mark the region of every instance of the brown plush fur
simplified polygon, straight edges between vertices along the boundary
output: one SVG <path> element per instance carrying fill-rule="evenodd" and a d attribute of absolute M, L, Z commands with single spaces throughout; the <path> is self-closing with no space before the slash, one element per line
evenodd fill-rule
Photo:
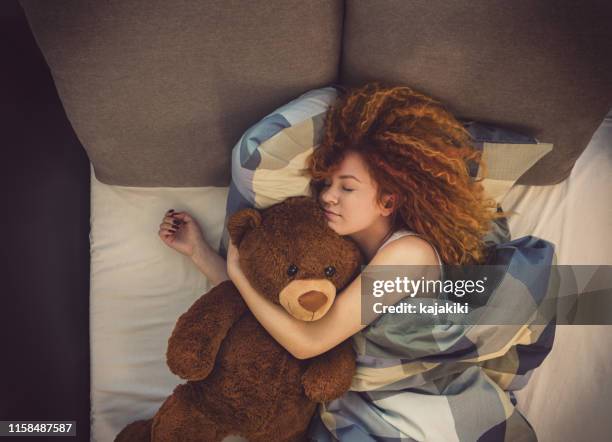
<path fill-rule="evenodd" d="M 338 397 L 348 390 L 355 368 L 355 356 L 349 340 L 320 356 L 306 360 L 297 360 L 273 339 L 251 314 L 238 291 L 230 281 L 225 281 L 197 300 L 190 309 L 179 318 L 168 344 L 167 361 L 172 372 L 189 381 L 176 387 L 152 419 L 134 422 L 123 429 L 115 441 L 220 441 L 229 434 L 239 435 L 253 442 L 303 441 L 317 402 L 328 401 Z M 300 290 L 312 291 L 312 284 L 318 284 L 333 303 L 333 293 L 326 293 L 327 287 L 337 292 L 350 282 L 361 264 L 361 256 L 355 244 L 337 235 L 328 227 L 321 211 L 311 198 L 295 197 L 262 211 L 247 209 L 237 213 L 229 220 L 228 227 L 232 240 L 239 248 L 241 267 L 252 285 L 269 300 L 281 305 L 281 295 L 300 308 L 294 301 L 301 296 Z M 293 264 L 295 273 L 290 276 L 287 270 Z"/>

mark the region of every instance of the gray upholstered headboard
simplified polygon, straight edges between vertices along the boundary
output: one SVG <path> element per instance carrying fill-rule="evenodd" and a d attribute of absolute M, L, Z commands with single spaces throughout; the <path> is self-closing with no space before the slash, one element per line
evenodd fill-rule
<path fill-rule="evenodd" d="M 544 185 L 560 182 L 569 175 L 575 162 L 612 105 L 612 2 L 601 0 L 574 1 L 570 0 L 464 0 L 458 1 L 436 0 L 350 0 L 346 4 L 341 80 L 350 85 L 377 78 L 392 83 L 405 83 L 423 91 L 446 103 L 450 110 L 461 117 L 505 125 L 536 137 L 540 141 L 554 144 L 554 149 L 521 177 L 517 183 Z"/>
<path fill-rule="evenodd" d="M 227 1 L 129 0 L 100 2 L 93 0 L 21 0 L 34 34 L 47 61 L 68 116 L 95 169 L 98 179 L 105 183 L 133 186 L 228 186 L 230 150 L 244 130 L 278 106 L 309 89 L 337 82 L 355 84 L 372 79 L 409 85 L 442 101 L 458 116 L 496 123 L 524 131 L 556 147 L 518 181 L 525 184 L 553 184 L 565 179 L 612 103 L 611 21 L 606 1 L 526 0 L 501 1 L 385 0 L 295 0 Z"/>
<path fill-rule="evenodd" d="M 337 80 L 342 24 L 342 3 L 338 1 L 267 0 L 263 1 L 92 0 L 26 1 L 21 2 L 33 32 L 49 66 L 67 114 L 94 167 L 97 178 L 104 183 L 131 186 L 229 186 L 231 148 L 248 127 L 274 109 L 308 89 L 326 85 Z"/>

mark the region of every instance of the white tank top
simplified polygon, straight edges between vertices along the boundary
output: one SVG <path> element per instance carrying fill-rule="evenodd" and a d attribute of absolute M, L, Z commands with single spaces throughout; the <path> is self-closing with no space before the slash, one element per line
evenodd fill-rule
<path fill-rule="evenodd" d="M 433 246 L 430 242 L 423 238 L 418 233 L 404 229 L 400 229 L 392 234 L 379 248 L 378 250 L 382 249 L 385 246 L 391 242 L 400 238 L 408 235 L 417 236 L 422 239 L 428 242 L 432 247 L 436 255 L 440 268 L 440 276 L 441 280 L 444 280 L 444 270 L 443 263 L 439 254 L 435 246 Z"/>

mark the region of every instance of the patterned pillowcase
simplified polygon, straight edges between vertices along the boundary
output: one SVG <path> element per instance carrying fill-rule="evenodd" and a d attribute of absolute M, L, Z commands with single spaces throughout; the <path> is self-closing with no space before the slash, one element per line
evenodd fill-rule
<path fill-rule="evenodd" d="M 542 157 L 552 149 L 552 144 L 540 143 L 535 138 L 501 127 L 473 121 L 461 121 L 472 137 L 474 147 L 483 152 L 483 159 L 486 163 L 487 177 L 482 183 L 485 190 L 497 203 L 497 212 L 502 211 L 501 202 L 519 177 Z M 510 241 L 511 237 L 507 219 L 503 217 L 495 220 L 492 224 L 491 229 L 485 236 L 483 240 L 488 247 Z M 483 175 L 476 164 L 471 163 L 470 174 L 473 178 Z"/>
<path fill-rule="evenodd" d="M 488 195 L 500 204 L 515 182 L 542 157 L 552 150 L 553 145 L 549 143 L 539 143 L 535 138 L 504 128 L 489 124 L 470 121 L 463 121 L 464 126 L 472 136 L 474 147 L 483 152 L 482 158 L 486 166 L 486 178 L 482 183 Z M 474 177 L 481 177 L 481 171 L 474 164 L 469 172 Z"/>
<path fill-rule="evenodd" d="M 262 210 L 291 196 L 310 195 L 309 178 L 305 173 L 306 160 L 319 143 L 323 134 L 324 116 L 337 97 L 337 90 L 333 86 L 310 91 L 276 110 L 248 129 L 232 150 L 232 178 L 227 199 L 225 223 L 234 212 L 251 206 Z M 552 145 L 539 143 L 533 138 L 506 129 L 470 121 L 463 123 L 474 139 L 475 147 L 483 151 L 483 158 L 486 163 L 488 177 L 483 182 L 486 192 L 499 203 L 519 177 L 542 157 L 552 149 Z M 225 227 L 219 249 L 221 254 L 225 257 L 228 241 L 228 233 Z M 470 172 L 476 178 L 480 172 L 475 166 Z"/>
<path fill-rule="evenodd" d="M 309 177 L 304 173 L 306 160 L 321 140 L 325 115 L 329 107 L 337 98 L 337 89 L 332 86 L 307 92 L 268 115 L 247 130 L 232 150 L 232 175 L 226 207 L 225 225 L 229 217 L 238 210 L 251 207 L 262 209 L 283 201 L 290 196 L 309 195 Z M 225 257 L 229 238 L 226 226 L 223 232 L 219 252 Z"/>

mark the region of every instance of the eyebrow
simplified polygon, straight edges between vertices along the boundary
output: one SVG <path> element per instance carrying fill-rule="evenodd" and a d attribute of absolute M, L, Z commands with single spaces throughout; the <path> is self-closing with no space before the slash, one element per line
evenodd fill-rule
<path fill-rule="evenodd" d="M 355 179 L 357 181 L 361 183 L 361 181 L 354 176 L 350 175 L 341 175 L 343 176 L 338 177 L 342 179 L 349 178 Z"/>

